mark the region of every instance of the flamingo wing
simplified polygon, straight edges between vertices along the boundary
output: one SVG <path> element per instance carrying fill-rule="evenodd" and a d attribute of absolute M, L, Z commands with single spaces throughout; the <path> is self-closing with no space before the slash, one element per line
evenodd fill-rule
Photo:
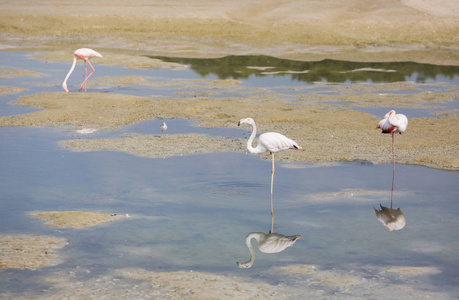
<path fill-rule="evenodd" d="M 395 129 L 396 131 L 396 126 L 395 126 L 389 122 L 389 118 L 385 118 L 378 123 L 377 128 L 380 128 L 382 131 L 382 133 L 392 133 Z"/>
<path fill-rule="evenodd" d="M 269 235 L 268 235 L 267 239 L 261 244 L 257 245 L 259 246 L 259 250 L 264 253 L 276 253 L 280 252 L 293 245 L 297 240 L 300 236 L 299 235 L 295 236 L 285 236 L 281 234 L 274 233 Z"/>
<path fill-rule="evenodd" d="M 301 147 L 294 141 L 281 134 L 273 132 L 270 132 L 260 135 L 259 140 L 259 144 L 263 146 L 266 150 L 272 153 L 274 153 L 289 149 L 301 149 Z"/>
<path fill-rule="evenodd" d="M 406 116 L 402 114 L 396 114 L 393 118 L 389 118 L 388 120 L 391 125 L 396 127 L 397 128 L 397 132 L 401 132 L 399 133 L 405 132 L 408 124 L 408 120 Z"/>
<path fill-rule="evenodd" d="M 96 56 L 98 57 L 102 57 L 102 55 L 96 51 L 88 48 L 79 48 L 81 49 L 77 49 L 73 54 L 79 58 L 87 58 Z"/>
<path fill-rule="evenodd" d="M 408 120 L 406 116 L 402 114 L 397 114 L 393 109 L 386 114 L 382 120 L 378 123 L 377 128 L 381 128 L 383 133 L 392 133 L 397 132 L 401 133 L 405 132 L 408 124 Z"/>

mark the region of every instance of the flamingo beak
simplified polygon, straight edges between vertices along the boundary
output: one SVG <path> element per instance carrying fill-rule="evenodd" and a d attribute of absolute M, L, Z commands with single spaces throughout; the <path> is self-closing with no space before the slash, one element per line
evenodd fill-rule
<path fill-rule="evenodd" d="M 241 123 L 241 122 L 239 120 L 238 125 L 239 127 Z"/>

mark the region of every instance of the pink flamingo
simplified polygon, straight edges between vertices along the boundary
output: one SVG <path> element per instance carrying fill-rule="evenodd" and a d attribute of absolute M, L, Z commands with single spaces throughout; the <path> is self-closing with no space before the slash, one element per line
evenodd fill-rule
<path fill-rule="evenodd" d="M 378 124 L 376 128 L 382 129 L 382 133 L 388 133 L 392 135 L 392 143 L 393 165 L 392 191 L 391 194 L 391 209 L 392 207 L 392 201 L 394 188 L 395 168 L 395 156 L 394 139 L 394 135 L 397 131 L 401 134 L 406 131 L 408 123 L 408 119 L 405 115 L 401 114 L 396 114 L 395 110 L 390 110 Z"/>
<path fill-rule="evenodd" d="M 85 93 L 86 91 L 86 83 L 90 76 L 94 73 L 95 69 L 94 68 L 89 61 L 89 58 L 95 56 L 99 57 L 103 56 L 99 53 L 91 49 L 87 48 L 79 48 L 81 49 L 77 49 L 74 53 L 74 56 L 73 63 L 68 73 L 65 78 L 63 83 L 62 86 L 66 93 L 70 91 L 67 88 L 67 81 L 74 69 L 77 61 L 77 59 L 82 59 L 84 60 L 85 68 L 85 78 L 83 82 L 80 87 L 80 91 L 84 86 Z M 86 63 L 90 63 L 89 64 L 92 69 L 92 72 L 91 72 L 88 77 L 87 72 L 87 67 Z"/>

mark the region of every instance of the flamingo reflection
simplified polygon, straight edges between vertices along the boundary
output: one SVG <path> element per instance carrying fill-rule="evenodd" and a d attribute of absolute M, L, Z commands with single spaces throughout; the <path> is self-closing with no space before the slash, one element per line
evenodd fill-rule
<path fill-rule="evenodd" d="M 382 129 L 382 133 L 387 133 L 392 135 L 392 145 L 393 167 L 392 185 L 391 194 L 391 201 L 390 208 L 385 207 L 380 204 L 381 210 L 374 208 L 376 216 L 381 223 L 387 228 L 391 231 L 395 230 L 399 230 L 405 227 L 406 221 L 405 217 L 400 208 L 396 209 L 393 209 L 393 196 L 394 192 L 395 170 L 395 158 L 394 135 L 397 131 L 401 134 L 405 132 L 408 124 L 408 120 L 406 116 L 402 114 L 397 114 L 394 110 L 390 110 L 378 124 L 376 128 Z"/>
<path fill-rule="evenodd" d="M 251 255 L 251 257 L 249 261 L 242 263 L 237 262 L 238 268 L 249 268 L 253 265 L 255 258 L 255 252 L 252 246 L 251 241 L 254 237 L 256 239 L 259 250 L 264 253 L 278 253 L 293 245 L 301 236 L 299 235 L 290 236 L 286 236 L 282 234 L 276 233 L 271 233 L 267 234 L 262 232 L 252 232 L 247 235 L 246 239 L 246 243 Z"/>
<path fill-rule="evenodd" d="M 287 248 L 293 245 L 302 236 L 296 235 L 286 236 L 282 234 L 278 233 L 272 233 L 273 228 L 274 224 L 273 212 L 271 212 L 271 229 L 268 234 L 261 232 L 250 232 L 246 237 L 246 244 L 250 252 L 251 257 L 248 261 L 243 263 L 237 262 L 238 268 L 249 268 L 253 265 L 255 258 L 255 252 L 251 242 L 252 239 L 255 238 L 259 250 L 264 253 L 278 253 L 283 251 Z"/>
<path fill-rule="evenodd" d="M 396 209 L 390 208 L 385 207 L 380 204 L 381 209 L 379 211 L 375 208 L 374 208 L 377 219 L 390 231 L 403 229 L 405 227 L 406 221 L 405 217 L 403 213 L 400 208 Z"/>
<path fill-rule="evenodd" d="M 390 208 L 385 207 L 380 204 L 380 210 L 374 209 L 377 219 L 390 231 L 403 229 L 405 227 L 406 221 L 405 217 L 403 213 L 400 208 L 396 209 L 393 209 L 393 201 L 394 187 L 395 169 L 393 169 L 392 187 L 391 192 L 391 199 Z"/>

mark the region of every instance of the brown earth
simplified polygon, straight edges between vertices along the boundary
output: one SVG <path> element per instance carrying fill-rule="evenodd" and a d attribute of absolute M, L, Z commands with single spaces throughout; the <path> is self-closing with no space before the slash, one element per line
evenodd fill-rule
<path fill-rule="evenodd" d="M 29 0 L 18 1 L 8 0 L 0 4 L 0 44 L 3 48 L 72 49 L 89 46 L 98 48 L 101 52 L 114 51 L 131 54 L 152 53 L 158 55 L 200 57 L 215 57 L 230 54 L 265 54 L 279 57 L 309 60 L 329 58 L 365 61 L 386 61 L 409 60 L 442 64 L 457 65 L 459 61 L 458 47 L 459 43 L 459 5 L 456 1 L 440 0 L 433 1 L 411 0 L 377 0 L 373 1 L 339 0 L 311 1 L 293 0 L 287 1 L 271 0 L 244 1 L 240 0 L 224 1 L 200 0 L 196 1 L 174 0 L 165 2 L 141 0 L 134 3 L 119 0 L 107 1 L 102 0 L 73 2 L 68 0 L 60 1 L 46 0 L 38 2 Z"/>

